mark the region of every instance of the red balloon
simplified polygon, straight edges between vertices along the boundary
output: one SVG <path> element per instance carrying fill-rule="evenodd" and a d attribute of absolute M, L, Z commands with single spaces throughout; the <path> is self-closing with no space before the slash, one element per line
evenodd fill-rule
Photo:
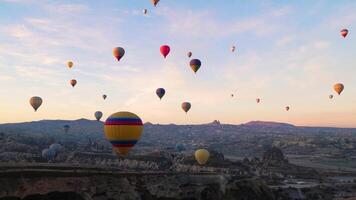
<path fill-rule="evenodd" d="M 170 51 L 170 47 L 168 45 L 164 45 L 160 47 L 160 51 L 161 53 L 164 57 L 165 59 L 166 57 L 169 53 Z"/>

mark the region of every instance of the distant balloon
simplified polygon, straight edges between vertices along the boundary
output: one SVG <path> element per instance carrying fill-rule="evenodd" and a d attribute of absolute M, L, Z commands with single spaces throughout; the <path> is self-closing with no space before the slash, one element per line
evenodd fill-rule
<path fill-rule="evenodd" d="M 349 30 L 348 32 L 348 29 L 342 29 L 340 32 L 341 36 L 345 38 L 348 34 Z"/>
<path fill-rule="evenodd" d="M 165 89 L 163 88 L 158 88 L 156 91 L 157 96 L 161 99 L 162 99 L 162 98 L 165 94 Z"/>
<path fill-rule="evenodd" d="M 192 56 L 192 52 L 188 52 L 187 55 L 189 58 Z"/>
<path fill-rule="evenodd" d="M 53 160 L 55 158 L 56 154 L 56 152 L 52 149 L 44 149 L 42 152 L 42 157 L 48 160 Z"/>
<path fill-rule="evenodd" d="M 74 79 L 73 78 L 70 82 L 70 83 L 72 86 L 73 88 L 77 83 L 78 82 Z"/>
<path fill-rule="evenodd" d="M 94 114 L 95 117 L 97 121 L 100 121 L 101 117 L 102 119 L 103 113 L 100 111 L 96 111 Z"/>
<path fill-rule="evenodd" d="M 147 11 L 147 9 L 143 9 L 143 13 L 146 14 L 147 14 L 148 9 Z"/>
<path fill-rule="evenodd" d="M 104 94 L 103 96 L 102 94 L 103 99 L 105 100 L 107 97 L 108 96 Z"/>
<path fill-rule="evenodd" d="M 30 101 L 31 106 L 33 107 L 36 112 L 37 110 L 41 105 L 42 103 L 43 102 L 41 97 L 35 96 L 33 97 L 31 97 L 29 103 Z"/>
<path fill-rule="evenodd" d="M 288 106 L 285 107 L 286 111 L 289 111 L 290 107 Z"/>
<path fill-rule="evenodd" d="M 175 147 L 176 151 L 180 152 L 185 150 L 185 148 L 183 144 L 179 143 L 177 143 Z"/>
<path fill-rule="evenodd" d="M 344 89 L 344 85 L 341 83 L 336 83 L 334 86 L 335 93 L 336 92 L 337 92 L 339 96 L 341 94 Z"/>
<path fill-rule="evenodd" d="M 164 57 L 165 59 L 166 57 L 169 53 L 170 51 L 170 47 L 168 45 L 164 45 L 160 47 L 160 51 L 161 53 Z"/>
<path fill-rule="evenodd" d="M 63 128 L 65 133 L 68 133 L 70 128 L 70 126 L 68 125 L 64 125 Z"/>
<path fill-rule="evenodd" d="M 237 47 L 233 46 L 231 48 L 231 52 L 234 52 L 236 48 Z"/>
<path fill-rule="evenodd" d="M 55 152 L 57 154 L 63 151 L 63 146 L 57 143 L 53 143 L 55 144 L 51 144 L 49 148 L 49 149 L 53 149 Z"/>
<path fill-rule="evenodd" d="M 234 97 L 234 94 L 231 94 L 231 97 Z"/>
<path fill-rule="evenodd" d="M 73 62 L 72 61 L 68 61 L 67 64 L 68 68 L 72 68 L 73 66 Z"/>
<path fill-rule="evenodd" d="M 201 61 L 198 59 L 192 59 L 190 62 L 190 66 L 191 68 L 194 72 L 195 73 L 198 71 L 201 66 Z"/>
<path fill-rule="evenodd" d="M 152 4 L 156 7 L 159 1 L 160 0 L 151 0 Z"/>
<path fill-rule="evenodd" d="M 333 99 L 333 95 L 329 95 L 329 99 Z"/>
<path fill-rule="evenodd" d="M 196 161 L 200 164 L 198 165 L 202 165 L 206 164 L 209 159 L 210 155 L 208 151 L 204 149 L 200 149 L 196 151 L 195 152 L 195 157 Z"/>
<path fill-rule="evenodd" d="M 257 98 L 256 101 L 258 103 L 260 103 L 261 99 L 259 98 Z"/>
<path fill-rule="evenodd" d="M 121 47 L 117 47 L 113 49 L 113 54 L 115 58 L 116 58 L 119 62 L 124 55 L 125 53 L 125 50 Z"/>
<path fill-rule="evenodd" d="M 183 102 L 181 106 L 183 110 L 187 113 L 190 109 L 191 108 L 191 104 L 188 102 Z"/>
<path fill-rule="evenodd" d="M 128 154 L 130 150 L 137 142 L 140 138 L 143 130 L 143 125 L 142 121 L 136 114 L 129 112 L 118 112 L 111 115 L 105 122 L 104 130 L 106 139 L 110 141 L 112 145 L 114 151 L 124 156 Z"/>

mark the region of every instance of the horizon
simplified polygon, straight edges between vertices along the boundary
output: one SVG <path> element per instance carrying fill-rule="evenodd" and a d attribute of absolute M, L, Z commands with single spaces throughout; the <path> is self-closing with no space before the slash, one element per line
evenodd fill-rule
<path fill-rule="evenodd" d="M 267 121 L 292 124 L 298 126 L 356 128 L 356 96 L 355 61 L 356 43 L 353 30 L 356 24 L 356 2 L 350 0 L 339 4 L 333 1 L 316 2 L 250 1 L 235 0 L 227 4 L 216 1 L 160 1 L 156 8 L 149 1 L 133 0 L 129 2 L 109 0 L 104 2 L 78 0 L 74 2 L 67 0 L 59 2 L 28 0 L 0 0 L 0 87 L 3 92 L 0 108 L 2 112 L 0 124 L 47 120 L 94 119 L 94 112 L 99 110 L 104 113 L 103 119 L 116 112 L 126 110 L 136 113 L 143 121 L 158 124 L 203 124 L 217 119 L 227 124 L 240 124 L 252 121 Z M 203 61 L 200 69 L 195 75 L 189 66 L 188 50 L 193 52 L 193 57 Z M 27 101 L 33 96 L 41 96 L 44 103 L 35 113 Z M 124 47 L 126 52 L 121 61 L 117 62 L 112 54 L 112 49 L 118 46 Z M 159 47 L 165 44 L 170 45 L 171 51 L 165 60 L 160 54 Z M 339 82 L 345 84 L 345 91 L 340 95 L 334 94 L 333 85 Z M 181 103 L 185 101 L 192 102 L 192 108 L 187 114 L 182 111 Z M 166 88 L 166 94 L 160 101 L 155 92 L 160 87 Z M 340 31 L 343 27 L 349 29 L 349 35 L 345 38 L 340 37 Z M 79 81 L 73 89 L 68 83 L 73 77 Z M 68 70 L 66 63 L 71 59 L 75 66 Z M 236 45 L 236 51 L 232 53 L 229 48 Z M 144 8 L 148 9 L 148 15 L 141 13 Z M 104 94 L 109 95 L 105 101 L 100 97 Z M 291 107 L 287 113 L 284 109 L 285 105 Z M 331 94 L 335 95 L 331 101 L 327 96 Z M 262 98 L 258 105 L 255 98 Z"/>

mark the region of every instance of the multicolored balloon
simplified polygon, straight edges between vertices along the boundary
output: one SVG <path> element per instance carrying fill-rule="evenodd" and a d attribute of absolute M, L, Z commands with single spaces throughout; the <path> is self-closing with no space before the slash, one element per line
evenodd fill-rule
<path fill-rule="evenodd" d="M 194 72 L 195 73 L 198 71 L 201 66 L 201 61 L 198 59 L 192 59 L 190 62 L 190 66 L 191 68 Z"/>
<path fill-rule="evenodd" d="M 35 112 L 36 112 L 39 107 L 41 106 L 42 102 L 43 102 L 41 97 L 35 96 L 33 97 L 31 97 L 29 103 L 30 101 L 30 105 L 34 108 Z"/>
<path fill-rule="evenodd" d="M 349 30 L 348 32 L 348 29 L 342 29 L 340 32 L 341 36 L 345 38 L 348 34 Z"/>
<path fill-rule="evenodd" d="M 334 85 L 334 89 L 337 94 L 340 95 L 344 89 L 344 85 L 341 83 L 337 83 Z"/>
<path fill-rule="evenodd" d="M 100 111 L 96 111 L 94 114 L 95 117 L 97 121 L 100 121 L 101 117 L 102 119 L 103 113 Z"/>
<path fill-rule="evenodd" d="M 200 150 L 196 150 L 195 153 L 195 158 L 199 165 L 205 165 L 209 159 L 210 155 L 210 153 L 205 149 L 198 149 Z"/>
<path fill-rule="evenodd" d="M 170 51 L 170 47 L 167 45 L 162 45 L 160 48 L 160 52 L 164 57 L 165 58 L 166 58 Z"/>
<path fill-rule="evenodd" d="M 74 64 L 72 61 L 68 61 L 67 64 L 68 68 L 72 68 Z"/>
<path fill-rule="evenodd" d="M 70 80 L 70 83 L 73 88 L 77 83 L 78 82 L 74 79 Z"/>
<path fill-rule="evenodd" d="M 129 112 L 118 112 L 113 114 L 105 121 L 104 130 L 106 139 L 111 142 L 114 151 L 123 156 L 127 155 L 132 147 L 135 145 L 140 138 L 143 130 L 143 125 L 142 121 L 136 114 Z"/>
<path fill-rule="evenodd" d="M 113 49 L 113 54 L 115 58 L 119 61 L 121 60 L 125 53 L 125 50 L 121 47 L 117 47 Z"/>
<path fill-rule="evenodd" d="M 165 94 L 165 89 L 163 88 L 158 88 L 156 91 L 157 96 L 161 99 L 162 99 L 162 98 Z"/>
<path fill-rule="evenodd" d="M 183 102 L 181 106 L 183 110 L 187 113 L 190 109 L 191 108 L 191 104 L 188 102 Z"/>

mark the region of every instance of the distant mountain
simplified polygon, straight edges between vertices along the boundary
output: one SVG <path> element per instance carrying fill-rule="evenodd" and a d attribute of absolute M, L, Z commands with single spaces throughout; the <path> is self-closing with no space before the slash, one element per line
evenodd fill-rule
<path fill-rule="evenodd" d="M 262 128 L 260 127 L 269 128 L 296 128 L 296 126 L 292 125 L 292 124 L 276 122 L 266 121 L 251 121 L 242 125 L 256 128 Z"/>

